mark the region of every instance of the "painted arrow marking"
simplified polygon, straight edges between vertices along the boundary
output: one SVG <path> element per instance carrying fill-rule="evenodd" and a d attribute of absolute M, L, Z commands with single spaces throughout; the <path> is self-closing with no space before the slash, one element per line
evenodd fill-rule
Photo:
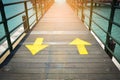
<path fill-rule="evenodd" d="M 78 50 L 79 54 L 88 54 L 88 52 L 85 46 L 86 45 L 91 45 L 91 44 L 78 38 L 77 38 L 71 42 L 70 45 L 76 45 Z"/>
<path fill-rule="evenodd" d="M 43 42 L 43 38 L 37 38 L 34 43 L 33 45 L 25 45 L 32 54 L 33 55 L 35 55 L 40 51 L 46 48 L 47 46 L 48 48 L 48 45 L 44 45 L 42 44 Z"/>

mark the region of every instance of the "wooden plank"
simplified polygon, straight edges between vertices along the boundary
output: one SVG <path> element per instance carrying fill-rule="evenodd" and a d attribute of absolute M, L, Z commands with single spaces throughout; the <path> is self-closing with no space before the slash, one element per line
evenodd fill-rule
<path fill-rule="evenodd" d="M 66 3 L 59 4 L 55 3 L 51 8 L 40 21 L 27 38 L 24 43 L 18 44 L 22 47 L 19 48 L 14 56 L 8 65 L 7 65 L 2 69 L 0 71 L 0 80 L 120 80 L 120 72 L 113 63 L 112 61 L 98 43 L 82 22 L 81 22 L 71 9 Z M 27 44 L 33 44 L 37 37 L 38 38 L 42 38 L 40 37 L 44 38 L 44 44 L 48 44 L 50 46 L 37 54 L 38 55 L 32 56 L 32 55 L 29 50 L 24 46 Z M 89 53 L 88 55 L 79 55 L 76 46 L 70 46 L 69 43 L 76 38 L 79 38 L 89 42 L 93 45 L 89 46 L 86 46 L 87 49 Z"/>
<path fill-rule="evenodd" d="M 14 62 L 16 63 L 9 64 L 8 68 L 9 66 L 12 70 L 12 68 L 15 69 L 21 69 L 19 68 L 24 69 L 22 68 L 27 69 L 35 69 L 33 68 L 37 69 L 40 68 L 38 69 L 48 68 L 48 64 L 49 66 L 49 68 L 54 69 L 56 68 L 61 69 L 71 69 L 71 70 L 75 68 L 76 69 L 85 69 L 90 68 L 90 69 L 94 68 L 97 69 L 98 68 L 99 70 L 102 66 L 102 69 L 115 69 L 117 68 L 113 65 L 110 65 L 113 63 L 69 63 L 71 62 L 67 63 L 56 63 L 58 62 L 54 63 L 50 63 L 46 62 L 47 63 L 40 62 L 34 63 L 28 62 L 30 63 L 26 62 L 28 63 L 24 62 L 20 63 L 21 62 L 18 63 Z"/>
<path fill-rule="evenodd" d="M 33 59 L 25 58 L 27 59 L 23 58 L 16 58 L 18 59 L 14 58 L 10 61 L 15 62 L 59 62 L 57 63 L 62 62 L 67 62 L 65 63 L 70 62 L 90 62 L 88 63 L 93 62 L 108 62 L 108 63 L 112 61 L 109 59 L 88 59 L 84 58 L 78 59 L 71 59 L 73 60 L 69 59 L 52 59 L 52 61 L 50 61 L 47 59 L 42 59 L 36 58 L 38 59 L 34 58 Z"/>

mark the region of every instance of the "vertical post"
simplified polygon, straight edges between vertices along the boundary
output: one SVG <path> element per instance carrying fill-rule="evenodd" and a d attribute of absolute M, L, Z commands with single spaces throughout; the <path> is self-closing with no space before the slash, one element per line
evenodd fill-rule
<path fill-rule="evenodd" d="M 41 0 L 41 6 L 42 10 L 41 8 L 42 12 L 42 17 L 44 14 L 44 8 L 45 4 L 44 6 L 44 0 Z"/>
<path fill-rule="evenodd" d="M 83 23 L 85 18 L 84 13 L 84 0 L 82 0 L 81 3 L 82 6 L 80 7 L 82 8 L 81 11 L 81 19 Z"/>
<path fill-rule="evenodd" d="M 74 10 L 76 10 L 76 5 L 75 0 L 74 1 Z"/>
<path fill-rule="evenodd" d="M 84 0 L 85 4 L 86 7 L 87 5 L 87 0 Z"/>
<path fill-rule="evenodd" d="M 44 0 L 41 0 L 40 4 L 41 10 L 41 14 L 43 17 L 43 3 L 42 5 L 43 1 Z"/>
<path fill-rule="evenodd" d="M 89 30 L 91 30 L 92 19 L 93 11 L 93 0 L 91 0 L 91 2 L 90 13 L 89 26 Z"/>
<path fill-rule="evenodd" d="M 110 39 L 109 33 L 111 35 L 112 28 L 112 24 L 114 23 L 112 23 L 114 19 L 115 11 L 115 7 L 117 4 L 116 5 L 117 1 L 118 0 L 113 0 L 111 8 L 110 18 L 108 28 L 106 39 L 106 44 L 104 45 L 110 47 L 108 46 Z M 106 52 L 108 50 L 106 46 L 105 49 Z"/>
<path fill-rule="evenodd" d="M 45 12 L 47 12 L 47 9 L 48 5 L 47 0 L 45 0 Z"/>
<path fill-rule="evenodd" d="M 45 0 L 45 13 L 47 10 L 47 0 Z"/>
<path fill-rule="evenodd" d="M 39 11 L 37 12 L 40 12 L 39 15 L 41 14 L 42 17 L 42 0 L 40 0 L 39 3 Z"/>
<path fill-rule="evenodd" d="M 28 21 L 27 23 L 27 18 L 24 14 L 24 16 L 22 16 L 22 20 L 24 23 L 23 22 L 24 31 L 25 33 L 29 32 L 29 30 L 27 25 Z"/>
<path fill-rule="evenodd" d="M 78 3 L 79 5 L 78 1 L 79 0 L 77 0 L 76 4 L 77 10 L 77 17 L 78 15 L 79 10 Z"/>
<path fill-rule="evenodd" d="M 26 20 L 25 19 L 26 23 L 26 29 L 24 30 L 27 30 L 27 33 L 30 29 L 29 22 L 28 14 L 27 3 L 25 0 L 24 4 L 25 8 Z"/>
<path fill-rule="evenodd" d="M 37 1 L 35 0 L 35 6 L 36 18 L 37 23 L 38 21 L 38 16 L 37 5 Z"/>
<path fill-rule="evenodd" d="M 8 46 L 10 50 L 10 52 L 13 50 L 12 45 L 10 38 L 10 34 L 7 21 L 5 13 L 4 6 L 2 0 L 0 0 L 0 9 L 3 23 L 5 31 L 5 32 L 7 39 Z"/>
<path fill-rule="evenodd" d="M 44 15 L 46 11 L 46 7 L 45 0 L 44 1 Z"/>

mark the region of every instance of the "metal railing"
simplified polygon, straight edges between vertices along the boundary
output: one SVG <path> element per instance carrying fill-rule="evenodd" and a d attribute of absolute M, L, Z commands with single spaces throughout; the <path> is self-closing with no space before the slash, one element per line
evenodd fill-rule
<path fill-rule="evenodd" d="M 34 26 L 45 13 L 50 7 L 54 2 L 54 0 L 28 0 L 17 2 L 3 4 L 2 0 L 0 0 L 0 11 L 1 15 L 0 15 L 2 20 L 0 21 L 0 25 L 3 25 L 1 26 L 0 27 L 3 27 L 4 29 L 5 34 L 1 37 L 0 38 L 0 47 L 3 46 L 3 47 L 5 46 L 1 44 L 6 43 L 4 44 L 8 46 L 6 47 L 4 48 L 6 49 L 1 52 L 0 50 L 0 65 L 5 59 L 5 58 L 12 54 L 13 51 L 16 46 L 15 46 L 18 40 L 22 38 L 23 40 L 23 37 L 22 36 L 27 34 Z M 24 10 L 17 13 L 12 16 L 8 17 L 6 17 L 7 15 L 5 9 L 6 7 L 10 7 L 14 5 L 19 5 L 22 4 L 24 9 L 22 9 Z M 21 20 L 22 18 L 22 22 L 18 24 L 13 29 L 9 29 L 10 25 L 9 26 L 9 22 L 17 17 L 19 16 L 21 17 L 17 18 Z M 12 41 L 12 40 L 11 36 L 15 34 L 15 32 L 17 32 L 21 27 L 24 28 L 24 31 L 19 31 L 20 33 L 18 36 L 17 34 L 17 38 L 14 38 L 16 39 Z M 31 15 L 29 12 L 31 9 L 33 12 Z M 31 3 L 32 5 L 30 8 L 28 3 Z M 9 50 L 9 53 L 6 57 L 6 54 Z M 1 58 L 4 57 L 3 59 Z M 14 23 L 13 24 L 14 26 Z"/>
<path fill-rule="evenodd" d="M 114 19 L 116 14 L 115 14 L 118 10 L 116 9 L 120 9 L 120 8 L 119 4 L 120 0 L 110 0 L 106 2 L 103 1 L 105 0 L 100 1 L 102 0 L 67 0 L 68 4 L 76 11 L 77 11 L 77 14 L 80 18 L 85 24 L 86 25 L 87 25 L 89 30 L 93 32 L 99 39 L 103 44 L 104 46 L 105 51 L 107 52 L 110 57 L 114 56 L 118 61 L 120 64 L 120 56 L 116 55 L 115 50 L 119 51 L 119 50 L 120 48 L 120 37 L 117 38 L 112 34 L 113 32 L 113 28 L 116 27 L 118 28 L 118 33 L 116 34 L 118 35 L 120 28 L 120 23 L 115 21 Z M 97 9 L 102 9 L 104 8 L 109 8 L 109 10 L 107 14 L 108 15 L 102 15 L 106 13 L 104 12 L 100 13 Z M 99 35 L 98 34 L 96 30 L 102 31 L 101 32 L 101 34 Z M 103 35 L 104 33 L 104 36 L 103 37 L 99 36 L 101 35 Z M 101 22 L 104 21 L 106 21 L 102 23 L 98 23 Z M 120 53 L 118 53 L 120 52 L 116 53 L 120 55 Z M 105 26 L 103 25 L 101 24 L 105 24 Z M 117 47 L 115 46 L 119 46 L 119 48 Z M 116 31 L 117 32 L 117 30 L 114 31 L 114 32 Z M 118 14 L 120 14 L 119 12 Z M 103 39 L 104 37 L 104 41 Z M 98 20 L 100 21 L 97 21 Z M 96 28 L 98 29 L 95 29 Z"/>

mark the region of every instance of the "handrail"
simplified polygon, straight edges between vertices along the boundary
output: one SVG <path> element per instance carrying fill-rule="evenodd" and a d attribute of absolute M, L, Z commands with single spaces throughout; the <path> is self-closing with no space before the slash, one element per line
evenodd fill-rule
<path fill-rule="evenodd" d="M 92 12 L 97 15 L 106 20 L 109 21 L 118 27 L 120 27 L 120 23 L 119 25 L 117 22 L 112 21 L 106 17 L 105 17 L 94 11 Z"/>
<path fill-rule="evenodd" d="M 8 20 L 12 19 L 26 12 L 24 11 L 22 12 L 21 12 L 15 15 L 8 18 L 6 19 Z"/>
<path fill-rule="evenodd" d="M 13 32 L 23 24 L 24 22 L 21 23 L 17 25 L 19 26 L 17 26 L 12 30 L 9 32 L 12 33 Z"/>
<path fill-rule="evenodd" d="M 1 15 L 2 19 L 5 31 L 7 40 L 8 46 L 8 47 L 10 50 L 11 52 L 13 50 L 11 42 L 10 37 L 8 26 L 7 19 L 6 18 L 4 6 L 2 1 L 0 1 L 1 7 L 0 5 Z"/>
<path fill-rule="evenodd" d="M 113 55 L 120 64 L 120 60 L 118 60 L 114 53 L 114 51 L 112 51 L 112 50 L 109 46 L 109 40 L 111 39 L 117 44 L 120 46 L 120 41 L 119 41 L 111 35 L 112 26 L 115 25 L 117 26 L 114 26 L 120 29 L 120 24 L 116 22 L 113 20 L 115 12 L 116 9 L 120 9 L 120 6 L 117 4 L 120 3 L 120 0 L 111 0 L 110 2 L 106 2 L 111 4 L 108 4 L 104 3 L 104 1 L 105 0 L 101 0 L 103 1 L 102 3 L 100 0 L 96 1 L 98 0 L 88 0 L 89 4 L 88 2 L 89 5 L 88 5 L 84 2 L 87 0 L 67 0 L 67 3 L 76 11 L 78 11 L 77 14 L 80 13 L 81 13 L 82 16 L 81 19 L 85 24 L 88 23 L 90 24 L 87 24 L 89 28 L 90 31 L 94 32 L 94 33 L 100 40 L 104 45 L 105 47 L 105 51 L 107 52 L 111 52 L 107 54 L 112 54 L 112 57 Z M 95 11 L 94 12 L 94 7 L 98 6 L 96 4 L 100 4 L 98 5 L 99 8 L 102 4 L 102 6 L 106 6 L 111 7 L 111 12 L 109 13 L 111 13 L 109 18 L 106 18 L 108 17 L 102 15 L 99 13 Z M 93 17 L 94 13 L 95 14 L 101 18 L 109 22 L 108 29 L 107 31 L 94 20 Z M 106 34 L 106 40 L 105 42 L 101 40 L 100 36 L 98 36 L 96 32 L 92 29 L 93 25 L 92 24 L 93 22 L 96 26 L 97 27 L 101 30 Z M 90 12 L 89 16 L 85 14 L 84 15 L 85 10 L 86 9 Z M 89 19 L 89 22 L 87 22 L 84 20 L 86 16 L 87 19 Z M 75 1 L 79 2 L 75 4 Z M 77 8 L 75 8 L 73 7 L 77 6 Z M 80 9 L 81 11 L 81 12 L 79 11 Z"/>
<path fill-rule="evenodd" d="M 0 41 L 1 41 L 6 38 L 6 35 L 4 35 L 1 39 L 0 37 Z"/>
<path fill-rule="evenodd" d="M 5 33 L 6 31 L 5 35 L 4 35 L 0 38 L 0 42 L 4 40 L 5 39 L 7 39 L 7 42 L 8 48 L 7 48 L 1 53 L 0 54 L 0 58 L 1 58 L 5 55 L 7 51 L 10 51 L 10 56 L 14 50 L 14 47 L 13 47 L 16 42 L 25 34 L 25 35 L 27 34 L 29 30 L 28 29 L 32 30 L 30 28 L 30 27 L 34 27 L 35 24 L 39 22 L 37 21 L 40 20 L 40 19 L 50 7 L 54 2 L 54 0 L 40 0 L 38 3 L 37 0 L 32 0 L 33 5 L 31 8 L 26 7 L 29 5 L 27 3 L 31 1 L 31 0 L 27 0 L 23 1 L 15 2 L 3 4 L 3 2 L 0 0 L 0 4 L 1 4 L 3 5 L 0 5 L 0 9 L 2 20 L 1 22 L 0 20 L 0 25 L 3 24 L 4 29 L 5 27 Z M 15 14 L 14 15 L 9 17 L 10 18 L 6 18 L 6 16 L 5 9 L 3 9 L 7 6 L 8 7 L 13 5 L 17 5 L 19 4 L 23 4 L 24 8 L 24 11 L 20 11 L 19 13 Z M 16 25 L 15 28 L 14 28 L 11 30 L 8 29 L 8 21 L 9 21 L 19 16 L 23 16 L 22 15 L 27 17 L 25 18 L 24 16 L 25 20 L 24 18 L 23 21 L 19 24 Z M 22 24 L 24 28 L 24 31 L 21 32 L 16 39 L 12 42 L 10 38 L 13 33 L 14 35 L 14 31 L 15 33 L 17 29 L 18 30 L 21 26 L 22 28 Z M 36 11 L 34 12 L 33 13 L 29 15 L 29 11 L 32 10 Z M 35 16 L 34 20 L 30 22 L 30 19 L 33 17 Z M 41 15 L 39 18 L 38 15 Z M 43 10 L 45 11 L 43 14 Z M 47 3 L 47 5 L 44 4 Z M 40 11 L 37 10 L 39 9 Z M 7 55 L 6 58 L 8 57 Z M 0 63 L 1 65 L 1 60 Z M 2 45 L 1 43 L 0 45 Z M 45 6 L 42 6 L 43 5 Z M 21 18 L 22 20 L 22 17 Z"/>
<path fill-rule="evenodd" d="M 27 1 L 22 1 L 10 3 L 3 4 L 3 6 L 9 6 L 19 4 L 30 1 L 31 0 L 25 0 Z"/>

